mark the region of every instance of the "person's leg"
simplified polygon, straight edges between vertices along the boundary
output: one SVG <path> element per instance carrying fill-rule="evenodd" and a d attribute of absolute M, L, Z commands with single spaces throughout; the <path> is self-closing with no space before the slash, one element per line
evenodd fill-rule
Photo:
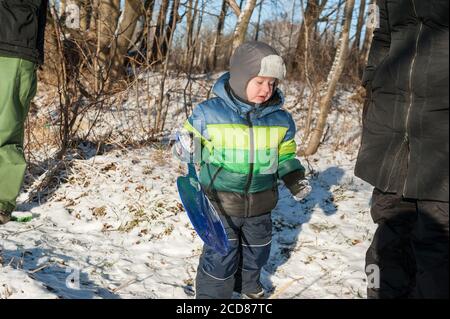
<path fill-rule="evenodd" d="M 29 105 L 36 92 L 36 72 L 34 63 L 22 59 L 12 58 L 0 57 L 0 161 L 0 210 L 9 213 L 14 210 L 17 196 L 18 196 L 25 172 L 26 164 L 23 151 L 24 133 L 24 125 L 29 108 Z"/>
<path fill-rule="evenodd" d="M 412 247 L 411 238 L 412 230 L 417 219 L 417 206 L 415 201 L 408 201 L 395 194 L 388 193 L 384 193 L 377 189 L 374 189 L 372 199 L 371 214 L 374 222 L 379 225 L 374 235 L 371 245 L 366 254 L 366 271 L 368 278 L 367 298 L 408 298 L 414 289 L 416 268 L 415 263 L 415 258 Z"/>
<path fill-rule="evenodd" d="M 270 254 L 272 235 L 272 225 L 271 214 L 269 213 L 260 216 L 245 218 L 245 219 L 242 229 L 242 269 L 240 273 L 242 278 L 241 282 L 242 284 L 241 291 L 244 295 L 257 294 L 263 290 L 260 281 L 261 269 L 266 264 Z"/>
<path fill-rule="evenodd" d="M 449 204 L 444 202 L 422 201 L 418 201 L 418 221 L 413 233 L 413 245 L 417 263 L 416 291 L 413 297 L 420 298 L 449 298 Z"/>
<path fill-rule="evenodd" d="M 240 230 L 242 219 L 223 215 L 219 215 L 226 231 L 229 241 L 230 251 L 226 256 L 222 256 L 211 248 L 205 245 L 198 265 L 196 280 L 196 299 L 229 299 L 232 297 L 235 280 L 234 276 L 238 269 L 239 257 L 239 242 Z"/>

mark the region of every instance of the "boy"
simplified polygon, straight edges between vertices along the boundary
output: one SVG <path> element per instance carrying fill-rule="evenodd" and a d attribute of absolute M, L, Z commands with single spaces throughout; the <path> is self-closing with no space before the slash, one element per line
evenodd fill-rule
<path fill-rule="evenodd" d="M 294 196 L 298 195 L 297 201 L 306 196 L 311 189 L 304 177 L 304 168 L 296 158 L 295 125 L 290 114 L 281 108 L 285 99 L 277 86 L 278 81 L 284 78 L 286 70 L 282 59 L 273 48 L 263 42 L 247 42 L 237 48 L 231 59 L 230 72 L 221 76 L 214 86 L 213 91 L 217 96 L 198 105 L 184 125 L 184 129 L 201 142 L 201 163 L 200 175 L 199 179 L 206 194 L 219 214 L 228 236 L 230 252 L 224 257 L 205 245 L 200 259 L 196 280 L 196 298 L 231 298 L 234 290 L 249 298 L 261 298 L 265 295 L 260 282 L 260 271 L 269 258 L 272 233 L 271 210 L 276 206 L 278 199 L 277 179 L 281 178 Z M 179 145 L 175 145 L 175 152 L 181 155 Z"/>

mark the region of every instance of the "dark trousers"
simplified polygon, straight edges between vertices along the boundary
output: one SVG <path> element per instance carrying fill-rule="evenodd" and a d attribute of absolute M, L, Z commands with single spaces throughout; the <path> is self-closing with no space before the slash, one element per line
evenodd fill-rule
<path fill-rule="evenodd" d="M 269 257 L 272 237 L 272 229 L 271 214 L 270 213 L 255 217 L 242 218 L 220 215 L 222 222 L 227 233 L 231 250 L 228 255 L 222 256 L 207 246 L 205 244 L 199 263 L 196 279 L 196 298 L 203 299 L 228 299 L 232 297 L 233 291 L 241 293 L 255 293 L 261 291 L 260 277 L 261 269 L 266 263 Z"/>
<path fill-rule="evenodd" d="M 368 278 L 368 298 L 449 298 L 449 207 L 448 202 L 425 201 L 405 199 L 398 195 L 390 193 L 384 193 L 374 188 L 372 200 L 371 214 L 374 221 L 378 226 L 371 245 L 366 253 L 366 271 Z"/>

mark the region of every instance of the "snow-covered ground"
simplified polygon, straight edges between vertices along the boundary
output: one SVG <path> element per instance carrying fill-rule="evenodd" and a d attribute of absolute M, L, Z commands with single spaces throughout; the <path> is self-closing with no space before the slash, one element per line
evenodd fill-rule
<path fill-rule="evenodd" d="M 170 149 L 164 144 L 141 147 L 116 147 L 100 155 L 72 160 L 66 169 L 63 181 L 52 194 L 41 201 L 25 202 L 27 194 L 23 193 L 19 199 L 18 210 L 29 211 L 34 215 L 33 221 L 26 223 L 11 222 L 0 227 L 0 298 L 193 298 L 195 276 L 202 243 L 191 226 L 176 191 L 176 178 L 185 172 L 185 166 L 172 157 Z M 295 201 L 284 186 L 280 183 L 280 200 L 273 214 L 273 239 L 270 258 L 262 273 L 262 283 L 273 298 L 364 298 L 366 286 L 364 270 L 364 257 L 375 228 L 368 213 L 372 187 L 354 176 L 353 172 L 359 136 L 359 116 L 356 105 L 350 102 L 350 93 L 342 91 L 336 99 L 329 119 L 330 127 L 323 145 L 314 156 L 300 159 L 307 168 L 313 188 L 312 194 L 300 204 Z M 300 109 L 291 92 L 295 91 L 295 83 L 289 83 L 286 88 L 287 96 L 286 107 L 292 111 L 300 128 L 305 118 L 304 107 Z M 169 128 L 179 126 L 184 119 L 183 114 L 168 121 Z M 136 106 L 130 98 L 122 107 L 131 109 Z M 301 143 L 300 129 L 296 140 Z"/>

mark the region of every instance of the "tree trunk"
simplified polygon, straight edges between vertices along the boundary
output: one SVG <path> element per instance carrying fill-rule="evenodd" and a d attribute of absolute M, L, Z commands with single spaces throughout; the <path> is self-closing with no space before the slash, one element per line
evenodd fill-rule
<path fill-rule="evenodd" d="M 346 1 L 344 0 L 339 0 L 338 4 L 337 5 L 336 19 L 335 22 L 333 29 L 332 36 L 332 46 L 335 47 L 336 39 L 335 35 L 337 34 L 337 28 L 339 24 L 341 8 L 343 1 Z"/>
<path fill-rule="evenodd" d="M 151 21 L 152 23 L 152 18 L 154 10 L 155 0 L 144 0 L 144 9 L 145 13 L 144 18 L 144 24 L 142 34 L 137 37 L 137 38 L 142 40 L 139 46 L 139 54 L 137 59 L 141 62 L 144 60 L 149 61 L 151 51 L 150 50 L 151 48 L 149 44 L 151 44 L 153 39 L 151 29 L 152 31 Z"/>
<path fill-rule="evenodd" d="M 167 25 L 163 40 L 161 47 L 161 59 L 164 60 L 168 51 L 169 45 L 170 47 L 169 40 L 170 42 L 172 38 L 172 34 L 176 31 L 175 30 L 177 24 L 181 19 L 181 18 L 178 13 L 179 6 L 180 4 L 180 0 L 173 0 L 172 5 L 172 7 L 170 13 L 169 21 Z"/>
<path fill-rule="evenodd" d="M 153 133 L 162 131 L 164 128 L 165 116 L 163 112 L 164 108 L 163 107 L 164 105 L 166 110 L 165 114 L 167 114 L 169 103 L 170 94 L 164 93 L 165 89 L 165 81 L 167 76 L 170 53 L 171 48 L 172 44 L 173 31 L 175 30 L 176 24 L 178 20 L 177 15 L 178 15 L 177 11 L 179 6 L 180 0 L 174 0 L 172 10 L 170 22 L 170 31 L 165 33 L 168 35 L 166 46 L 167 44 L 162 78 L 160 85 L 160 89 L 159 102 L 157 110 L 156 122 L 154 128 Z"/>
<path fill-rule="evenodd" d="M 241 9 L 243 1 L 244 0 L 241 0 L 240 5 L 237 5 L 236 1 L 234 0 L 226 0 L 230 7 L 233 11 L 237 17 L 239 17 L 241 13 Z"/>
<path fill-rule="evenodd" d="M 98 47 L 99 59 L 97 67 L 97 76 L 99 80 L 101 76 L 104 80 L 109 74 L 111 63 L 110 56 L 111 52 L 110 48 L 114 46 L 115 38 L 115 33 L 117 26 L 120 13 L 120 0 L 100 0 L 99 5 L 99 15 L 97 24 L 98 26 Z"/>
<path fill-rule="evenodd" d="M 89 0 L 90 4 L 90 18 L 89 25 L 88 30 L 89 28 L 89 33 L 88 37 L 91 39 L 95 39 L 97 36 L 97 32 L 99 20 L 99 0 Z"/>
<path fill-rule="evenodd" d="M 360 54 L 361 35 L 364 22 L 365 10 L 365 6 L 366 0 L 360 0 L 360 4 L 357 24 L 355 34 L 355 38 L 350 53 L 350 57 L 349 61 L 350 65 L 353 69 L 357 71 L 358 77 L 362 76 L 361 72 L 362 60 Z"/>
<path fill-rule="evenodd" d="M 320 111 L 319 117 L 306 150 L 304 151 L 304 155 L 312 155 L 317 151 L 323 134 L 331 104 L 331 100 L 334 94 L 337 84 L 342 73 L 348 50 L 349 34 L 353 9 L 355 0 L 347 0 L 344 11 L 344 16 L 342 24 L 342 31 L 341 33 L 339 47 L 336 53 L 334 61 L 327 80 L 327 89 L 325 93 L 321 98 L 319 103 Z"/>
<path fill-rule="evenodd" d="M 217 65 L 217 49 L 218 45 L 221 41 L 221 35 L 223 30 L 225 19 L 227 8 L 227 0 L 223 0 L 221 10 L 218 21 L 216 32 L 209 56 L 210 66 L 211 71 L 212 70 L 216 70 L 215 69 Z"/>
<path fill-rule="evenodd" d="M 199 41 L 199 46 L 196 53 L 194 62 L 194 67 L 198 67 L 201 68 L 202 62 L 202 55 L 204 44 L 204 42 L 203 41 Z"/>
<path fill-rule="evenodd" d="M 260 0 L 259 8 L 258 13 L 258 17 L 256 27 L 255 37 L 255 41 L 258 41 L 259 37 L 260 27 L 261 15 L 262 11 L 262 7 L 264 0 Z"/>
<path fill-rule="evenodd" d="M 251 17 L 256 4 L 256 0 L 247 0 L 247 2 L 245 8 L 243 9 L 238 17 L 238 20 L 235 29 L 233 39 L 233 51 L 241 44 L 245 41 L 247 31 L 249 23 Z M 235 0 L 230 0 L 233 1 Z"/>
<path fill-rule="evenodd" d="M 102 49 L 106 49 L 110 44 L 113 41 L 118 22 L 118 19 L 120 15 L 120 0 L 99 0 L 99 14 L 98 21 L 99 33 L 100 41 Z"/>
<path fill-rule="evenodd" d="M 363 45 L 359 53 L 360 59 L 362 65 L 365 65 L 367 60 L 371 43 L 373 34 L 373 26 L 371 22 L 367 19 L 365 34 Z M 371 5 L 375 4 L 375 0 L 371 0 Z"/>
<path fill-rule="evenodd" d="M 79 0 L 78 3 L 80 10 L 80 29 L 83 33 L 84 32 L 88 30 L 91 17 L 91 5 L 89 0 Z"/>
<path fill-rule="evenodd" d="M 296 0 L 293 0 L 292 2 L 291 15 L 291 19 L 289 29 L 289 35 L 288 48 L 289 58 L 291 61 L 292 55 L 292 48 L 291 50 L 292 39 L 294 27 L 294 20 L 295 14 Z"/>
<path fill-rule="evenodd" d="M 161 62 L 161 48 L 164 38 L 164 30 L 167 13 L 169 5 L 169 0 L 162 0 L 162 2 L 159 11 L 153 42 L 152 47 L 151 62 Z"/>
<path fill-rule="evenodd" d="M 186 9 L 186 49 L 183 56 L 183 64 L 186 64 L 190 56 L 190 51 L 192 46 L 192 42 L 193 30 L 194 26 L 193 21 L 196 19 L 193 19 L 193 9 L 194 11 L 194 15 L 195 14 L 198 2 L 198 0 L 196 0 L 195 8 L 194 10 L 193 8 L 193 0 L 188 0 L 188 3 Z"/>
<path fill-rule="evenodd" d="M 59 3 L 59 11 L 58 13 L 60 17 L 64 15 L 66 7 L 66 0 L 60 0 Z"/>
<path fill-rule="evenodd" d="M 113 64 L 112 69 L 114 78 L 120 75 L 124 71 L 123 67 L 126 55 L 129 47 L 133 44 L 131 41 L 139 17 L 143 14 L 140 0 L 126 0 L 125 3 L 124 9 L 122 13 L 122 19 L 118 29 L 117 41 L 114 42 L 115 46 L 112 51 L 113 55 L 112 58 Z"/>
<path fill-rule="evenodd" d="M 366 0 L 360 0 L 359 14 L 356 28 L 355 37 L 352 48 L 352 51 L 359 52 L 360 42 L 363 24 L 364 24 L 365 8 Z"/>
<path fill-rule="evenodd" d="M 301 24 L 297 42 L 296 51 L 295 57 L 292 62 L 292 71 L 299 71 L 302 67 L 302 62 L 304 55 L 304 51 L 306 46 L 305 42 L 307 38 L 310 42 L 315 31 L 315 26 L 319 19 L 320 15 L 324 8 L 328 0 L 323 0 L 321 4 L 318 0 L 308 0 L 304 14 L 303 20 Z"/>

